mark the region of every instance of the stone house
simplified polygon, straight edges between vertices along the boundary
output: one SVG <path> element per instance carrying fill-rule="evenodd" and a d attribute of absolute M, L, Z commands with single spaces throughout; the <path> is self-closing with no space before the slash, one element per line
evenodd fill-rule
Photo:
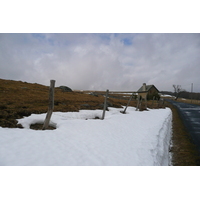
<path fill-rule="evenodd" d="M 146 85 L 146 83 L 143 83 L 143 84 L 137 92 L 138 93 L 138 97 L 144 99 L 152 99 L 154 95 L 156 98 L 159 97 L 159 90 L 153 85 Z"/>

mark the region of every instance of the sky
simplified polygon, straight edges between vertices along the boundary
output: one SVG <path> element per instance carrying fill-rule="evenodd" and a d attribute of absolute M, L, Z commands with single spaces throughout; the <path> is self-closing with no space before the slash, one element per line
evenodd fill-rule
<path fill-rule="evenodd" d="M 5 79 L 26 81 L 32 83 L 37 83 L 45 85 L 49 85 L 51 79 L 56 80 L 56 86 L 65 85 L 75 90 L 104 90 L 108 89 L 112 91 L 137 91 L 143 83 L 149 84 L 153 84 L 160 90 L 173 91 L 173 84 L 180 85 L 185 90 L 190 91 L 193 82 L 193 91 L 200 92 L 200 81 L 199 77 L 200 67 L 200 33 L 158 33 L 154 34 L 146 33 L 141 34 L 139 33 L 83 33 L 47 33 L 49 34 L 41 33 L 0 33 L 0 78 Z"/>

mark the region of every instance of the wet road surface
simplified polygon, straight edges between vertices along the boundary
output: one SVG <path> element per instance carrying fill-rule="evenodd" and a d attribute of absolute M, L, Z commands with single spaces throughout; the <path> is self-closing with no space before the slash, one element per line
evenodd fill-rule
<path fill-rule="evenodd" d="M 181 117 L 185 126 L 186 126 L 187 130 L 190 134 L 194 143 L 197 147 L 200 154 L 200 106 L 198 105 L 184 103 L 178 102 L 171 100 L 166 100 L 171 103 L 175 106 L 176 106 Z"/>

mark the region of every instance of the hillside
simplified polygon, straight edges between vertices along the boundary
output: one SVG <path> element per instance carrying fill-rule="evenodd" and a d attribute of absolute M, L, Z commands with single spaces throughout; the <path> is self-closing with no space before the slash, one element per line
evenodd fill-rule
<path fill-rule="evenodd" d="M 0 127 L 22 127 L 18 125 L 16 119 L 22 118 L 24 116 L 28 116 L 33 113 L 38 114 L 42 113 L 46 113 L 48 108 L 48 102 L 49 88 L 50 87 L 34 83 L 34 84 L 20 81 L 6 80 L 0 79 Z M 55 89 L 55 98 L 54 96 L 55 102 L 54 111 L 60 111 L 64 112 L 75 111 L 75 112 L 83 109 L 91 110 L 96 109 L 103 109 L 104 97 L 101 95 L 95 95 L 97 96 L 82 93 L 80 92 L 63 92 L 62 88 L 57 87 Z M 122 105 L 126 105 L 127 100 L 110 98 L 108 103 L 110 107 L 111 106 L 118 108 Z M 132 106 L 137 102 L 132 102 Z"/>
<path fill-rule="evenodd" d="M 17 124 L 17 119 L 34 114 L 46 113 L 48 109 L 49 88 L 50 87 L 35 83 L 34 84 L 20 81 L 17 81 L 0 79 L 0 127 L 7 127 L 14 128 L 16 127 L 21 128 L 21 125 Z M 80 92 L 75 91 L 71 92 L 65 92 L 57 85 L 55 89 L 54 102 L 54 111 L 69 112 L 77 112 L 80 110 L 88 109 L 87 110 L 103 109 L 104 97 L 103 92 L 94 94 L 95 93 L 89 94 L 84 92 Z M 124 94 L 110 94 L 108 101 L 108 106 L 111 107 L 120 108 L 124 105 L 125 106 L 130 98 L 130 94 L 128 94 L 124 98 Z M 135 106 L 136 108 L 137 103 L 135 99 L 133 99 L 130 104 L 130 106 Z M 148 108 L 153 106 L 151 101 L 148 102 Z M 142 103 L 141 110 L 144 110 L 144 106 Z M 153 108 L 158 108 L 156 103 Z"/>

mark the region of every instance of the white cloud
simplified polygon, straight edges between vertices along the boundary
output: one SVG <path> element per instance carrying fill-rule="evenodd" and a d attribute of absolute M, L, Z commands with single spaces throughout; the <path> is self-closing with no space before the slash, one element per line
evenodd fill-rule
<path fill-rule="evenodd" d="M 103 90 L 107 89 L 114 90 L 137 90 L 143 82 L 150 84 L 154 84 L 161 90 L 172 90 L 172 84 L 189 85 L 193 83 L 199 86 L 196 90 L 200 91 L 200 86 L 198 77 L 200 60 L 199 61 L 200 49 L 200 34 L 0 34 L 0 70 L 1 78 L 34 82 L 49 85 L 49 79 L 56 79 L 56 85 L 66 85 L 74 89 L 90 89 Z"/>

